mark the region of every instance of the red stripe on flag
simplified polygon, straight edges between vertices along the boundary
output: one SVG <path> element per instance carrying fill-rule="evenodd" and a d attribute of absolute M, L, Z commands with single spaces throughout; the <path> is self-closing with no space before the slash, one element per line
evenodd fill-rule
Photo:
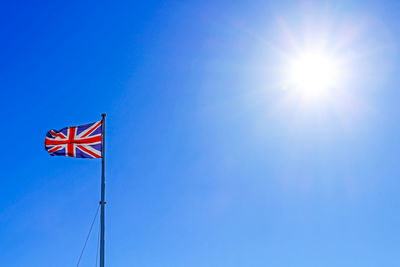
<path fill-rule="evenodd" d="M 76 127 L 70 127 L 69 130 L 69 138 L 67 148 L 67 155 L 70 157 L 74 157 L 74 141 L 76 131 Z"/>
<path fill-rule="evenodd" d="M 77 145 L 78 148 L 87 153 L 91 155 L 96 158 L 101 158 L 101 157 L 91 151 L 87 149 L 81 145 Z"/>
<path fill-rule="evenodd" d="M 98 127 L 102 122 L 103 121 L 99 121 L 96 125 L 95 127 L 94 127 L 89 131 L 82 136 L 82 138 L 86 137 L 87 136 L 97 129 Z"/>
<path fill-rule="evenodd" d="M 49 154 L 50 153 L 54 152 L 61 148 L 61 146 L 56 146 L 58 147 L 55 147 L 51 149 L 48 150 Z"/>
<path fill-rule="evenodd" d="M 57 145 L 74 143 L 77 144 L 82 144 L 100 142 L 101 140 L 101 136 L 99 135 L 100 136 L 91 137 L 78 140 L 74 139 L 71 140 L 71 135 L 70 138 L 67 140 L 52 140 L 48 138 L 45 139 L 45 143 L 47 146 L 50 145 Z"/>
<path fill-rule="evenodd" d="M 62 139 L 66 139 L 66 136 L 60 132 L 61 133 L 57 133 L 52 130 L 51 129 L 50 133 L 57 137 L 60 137 Z"/>

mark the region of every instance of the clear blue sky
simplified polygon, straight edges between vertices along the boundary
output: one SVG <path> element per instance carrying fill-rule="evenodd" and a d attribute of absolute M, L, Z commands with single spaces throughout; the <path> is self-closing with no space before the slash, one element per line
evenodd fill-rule
<path fill-rule="evenodd" d="M 0 157 L 0 265 L 10 267 L 60 267 L 75 266 L 99 199 L 100 179 L 100 161 L 49 156 L 43 148 L 46 131 L 100 120 L 102 111 L 108 113 L 106 259 L 108 266 L 179 267 L 309 267 L 400 266 L 400 112 L 399 108 L 400 54 L 400 5 L 398 1 L 150 1 L 5 1 L 0 4 L 0 98 L 2 150 Z M 296 93 L 285 87 L 281 73 L 293 51 L 322 40 L 327 51 L 344 61 L 346 78 L 326 97 L 305 105 Z M 80 266 L 94 266 L 98 224 Z"/>

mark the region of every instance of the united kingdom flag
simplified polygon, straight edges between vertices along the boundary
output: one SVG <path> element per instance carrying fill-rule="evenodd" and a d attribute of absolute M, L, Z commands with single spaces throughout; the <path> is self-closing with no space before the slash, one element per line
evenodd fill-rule
<path fill-rule="evenodd" d="M 102 158 L 102 120 L 89 124 L 64 128 L 58 131 L 56 130 L 51 130 L 46 134 L 45 143 L 45 148 L 51 156 L 64 156 L 80 158 Z"/>

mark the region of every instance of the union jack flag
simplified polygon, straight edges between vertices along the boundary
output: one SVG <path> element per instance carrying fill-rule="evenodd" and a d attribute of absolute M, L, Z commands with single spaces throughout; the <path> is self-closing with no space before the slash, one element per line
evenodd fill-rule
<path fill-rule="evenodd" d="M 102 158 L 102 120 L 89 124 L 64 128 L 58 131 L 56 130 L 51 130 L 46 134 L 45 143 L 45 148 L 51 156 L 64 156 L 80 158 Z"/>

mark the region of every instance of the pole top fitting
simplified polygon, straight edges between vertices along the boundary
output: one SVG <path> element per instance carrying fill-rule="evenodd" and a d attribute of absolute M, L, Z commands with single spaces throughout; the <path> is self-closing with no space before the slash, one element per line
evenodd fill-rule
<path fill-rule="evenodd" d="M 106 117 L 107 114 L 106 113 L 102 113 L 101 115 L 102 117 Z"/>

